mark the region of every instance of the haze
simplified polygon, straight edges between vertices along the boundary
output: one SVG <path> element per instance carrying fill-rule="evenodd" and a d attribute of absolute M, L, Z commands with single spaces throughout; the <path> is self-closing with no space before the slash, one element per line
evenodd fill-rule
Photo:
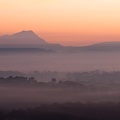
<path fill-rule="evenodd" d="M 19 53 L 1 55 L 0 60 L 0 70 L 3 71 L 1 70 L 8 71 L 6 70 L 19 71 L 36 71 L 34 70 L 41 71 L 61 71 L 65 72 L 72 71 L 70 72 L 77 71 L 85 71 L 98 70 L 113 71 L 120 70 L 120 58 L 119 53 L 91 53 L 88 52 L 84 53 L 63 53 L 59 54 L 53 53 L 40 53 L 34 54 L 36 53 L 18 54 Z"/>
<path fill-rule="evenodd" d="M 63 45 L 84 45 L 105 41 L 119 41 L 120 39 L 120 33 L 119 35 L 120 27 L 120 22 L 119 24 L 120 18 L 120 1 L 118 0 L 64 0 L 23 0 L 19 1 L 13 0 L 1 0 L 0 3 L 0 18 L 1 16 L 0 25 L 0 35 L 7 34 L 11 34 L 20 31 L 24 29 L 30 29 L 34 31 L 43 38 L 47 40 L 50 43 L 59 43 Z"/>

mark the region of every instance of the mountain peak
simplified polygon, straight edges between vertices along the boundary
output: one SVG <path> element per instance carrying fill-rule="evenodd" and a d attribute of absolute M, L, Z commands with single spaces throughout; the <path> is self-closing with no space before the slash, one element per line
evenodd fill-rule
<path fill-rule="evenodd" d="M 35 33 L 31 30 L 23 30 L 19 33 Z"/>
<path fill-rule="evenodd" d="M 34 32 L 31 30 L 23 30 L 20 32 Z"/>
<path fill-rule="evenodd" d="M 47 42 L 43 39 L 41 38 L 31 30 L 25 31 L 27 30 L 22 30 L 24 31 L 18 32 L 16 33 L 5 37 L 4 35 L 4 39 L 1 35 L 0 39 L 0 43 L 3 44 L 47 44 Z"/>
<path fill-rule="evenodd" d="M 37 34 L 36 34 L 31 30 L 25 31 L 27 30 L 23 30 L 23 31 L 18 32 L 11 35 L 27 35 L 25 36 L 29 35 L 33 35 L 37 36 Z"/>
<path fill-rule="evenodd" d="M 31 30 L 22 30 L 24 31 L 20 31 L 23 32 L 34 32 Z"/>

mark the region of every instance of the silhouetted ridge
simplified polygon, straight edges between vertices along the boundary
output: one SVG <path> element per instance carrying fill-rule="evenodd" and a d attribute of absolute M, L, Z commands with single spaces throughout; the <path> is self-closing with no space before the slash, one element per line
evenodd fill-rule
<path fill-rule="evenodd" d="M 75 46 L 66 47 L 59 44 L 48 44 L 45 40 L 41 38 L 31 30 L 25 31 L 24 29 L 23 31 L 10 35 L 5 35 L 0 37 L 0 48 L 32 48 L 36 49 L 35 48 L 39 49 L 39 48 L 47 50 L 51 50 L 61 52 L 87 52 L 85 51 L 90 52 L 88 51 L 97 52 L 117 52 L 115 51 L 119 52 L 120 50 L 120 43 L 119 41 L 115 42 L 108 42 L 98 43 L 87 46 L 73 47 Z"/>

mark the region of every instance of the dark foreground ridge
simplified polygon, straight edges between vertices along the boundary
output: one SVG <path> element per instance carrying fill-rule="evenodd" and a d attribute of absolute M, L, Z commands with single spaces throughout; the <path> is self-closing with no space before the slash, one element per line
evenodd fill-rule
<path fill-rule="evenodd" d="M 107 102 L 105 103 L 88 103 L 84 104 L 78 103 L 70 103 L 58 104 L 56 103 L 51 105 L 43 104 L 38 107 L 34 108 L 23 109 L 11 110 L 12 111 L 6 110 L 1 110 L 0 113 L 0 120 L 120 120 L 120 103 L 111 103 Z"/>

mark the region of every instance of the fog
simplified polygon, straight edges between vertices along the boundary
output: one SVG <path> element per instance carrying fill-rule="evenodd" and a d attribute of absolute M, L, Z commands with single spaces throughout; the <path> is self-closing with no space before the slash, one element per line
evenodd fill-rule
<path fill-rule="evenodd" d="M 61 103 L 71 102 L 75 103 L 82 102 L 80 103 L 95 102 L 102 102 L 106 101 L 119 102 L 120 98 L 120 91 L 101 91 L 89 90 L 73 89 L 69 88 L 65 89 L 59 88 L 56 89 L 52 88 L 16 88 L 12 88 L 0 87 L 0 104 L 1 108 L 10 108 L 25 107 L 25 108 L 29 107 L 33 107 L 38 106 L 42 104 L 46 104 Z"/>
<path fill-rule="evenodd" d="M 14 70 L 21 71 L 35 71 L 33 70 L 42 71 L 80 71 L 99 70 L 105 70 L 109 71 L 118 70 L 120 69 L 120 54 L 117 52 L 111 52 L 113 53 L 107 52 L 88 52 L 82 53 L 84 52 L 81 52 L 77 53 L 36 53 L 38 54 L 32 53 L 18 53 L 14 54 L 10 53 L 8 54 L 6 53 L 0 54 L 0 70 L 11 70 L 16 71 Z"/>
<path fill-rule="evenodd" d="M 26 108 L 38 106 L 42 104 L 51 104 L 58 103 L 58 104 L 71 102 L 74 103 L 90 103 L 109 102 L 118 103 L 120 100 L 120 80 L 119 82 L 120 76 L 120 72 L 115 71 L 111 72 L 104 72 L 94 71 L 78 73 L 66 73 L 66 79 L 58 79 L 51 79 L 51 81 L 45 82 L 47 81 L 41 82 L 42 79 L 37 79 L 40 81 L 35 81 L 37 80 L 32 77 L 33 78 L 22 77 L 20 73 L 18 72 L 9 72 L 2 71 L 4 72 L 0 72 L 0 76 L 4 75 L 8 73 L 12 75 L 14 73 L 20 74 L 20 78 L 19 76 L 14 77 L 12 76 L 6 78 L 2 77 L 0 77 L 0 104 L 1 108 L 6 108 L 10 109 L 17 108 Z M 39 72 L 39 74 L 46 76 L 48 75 L 46 71 L 44 74 Z M 49 72 L 49 73 L 53 78 L 54 74 L 53 72 Z"/>
<path fill-rule="evenodd" d="M 88 52 L 82 53 L 84 52 L 74 53 L 49 53 L 45 52 L 47 53 L 36 53 L 38 54 L 32 53 L 33 54 L 27 53 L 17 53 L 11 54 L 13 53 L 7 54 L 8 53 L 2 54 L 1 52 L 0 57 L 0 70 L 3 71 L 10 71 L 8 70 L 17 71 L 27 72 L 34 71 L 49 71 L 68 72 L 83 71 L 100 70 L 113 71 L 120 70 L 120 54 L 116 52 L 112 53 L 106 52 Z M 80 88 L 81 89 L 71 88 L 51 88 L 41 88 L 14 87 L 1 86 L 0 89 L 0 104 L 2 108 L 8 107 L 12 108 L 17 107 L 25 107 L 38 106 L 43 103 L 45 104 L 54 103 L 76 102 L 81 102 L 85 103 L 90 102 L 95 102 L 108 101 L 119 102 L 120 98 L 120 90 L 118 85 L 117 89 L 112 89 L 112 87 L 113 83 L 112 83 L 105 85 L 103 80 L 102 85 L 99 81 L 98 84 L 94 81 L 96 85 L 100 85 L 100 89 L 97 89 L 93 87 L 88 88 L 90 87 L 85 86 L 84 89 Z M 90 81 L 85 83 L 90 83 L 89 86 L 91 86 L 92 85 Z M 109 89 L 105 89 L 106 87 L 107 85 Z M 116 83 L 113 88 L 116 88 Z M 82 80 L 83 82 L 84 84 L 84 80 Z"/>

